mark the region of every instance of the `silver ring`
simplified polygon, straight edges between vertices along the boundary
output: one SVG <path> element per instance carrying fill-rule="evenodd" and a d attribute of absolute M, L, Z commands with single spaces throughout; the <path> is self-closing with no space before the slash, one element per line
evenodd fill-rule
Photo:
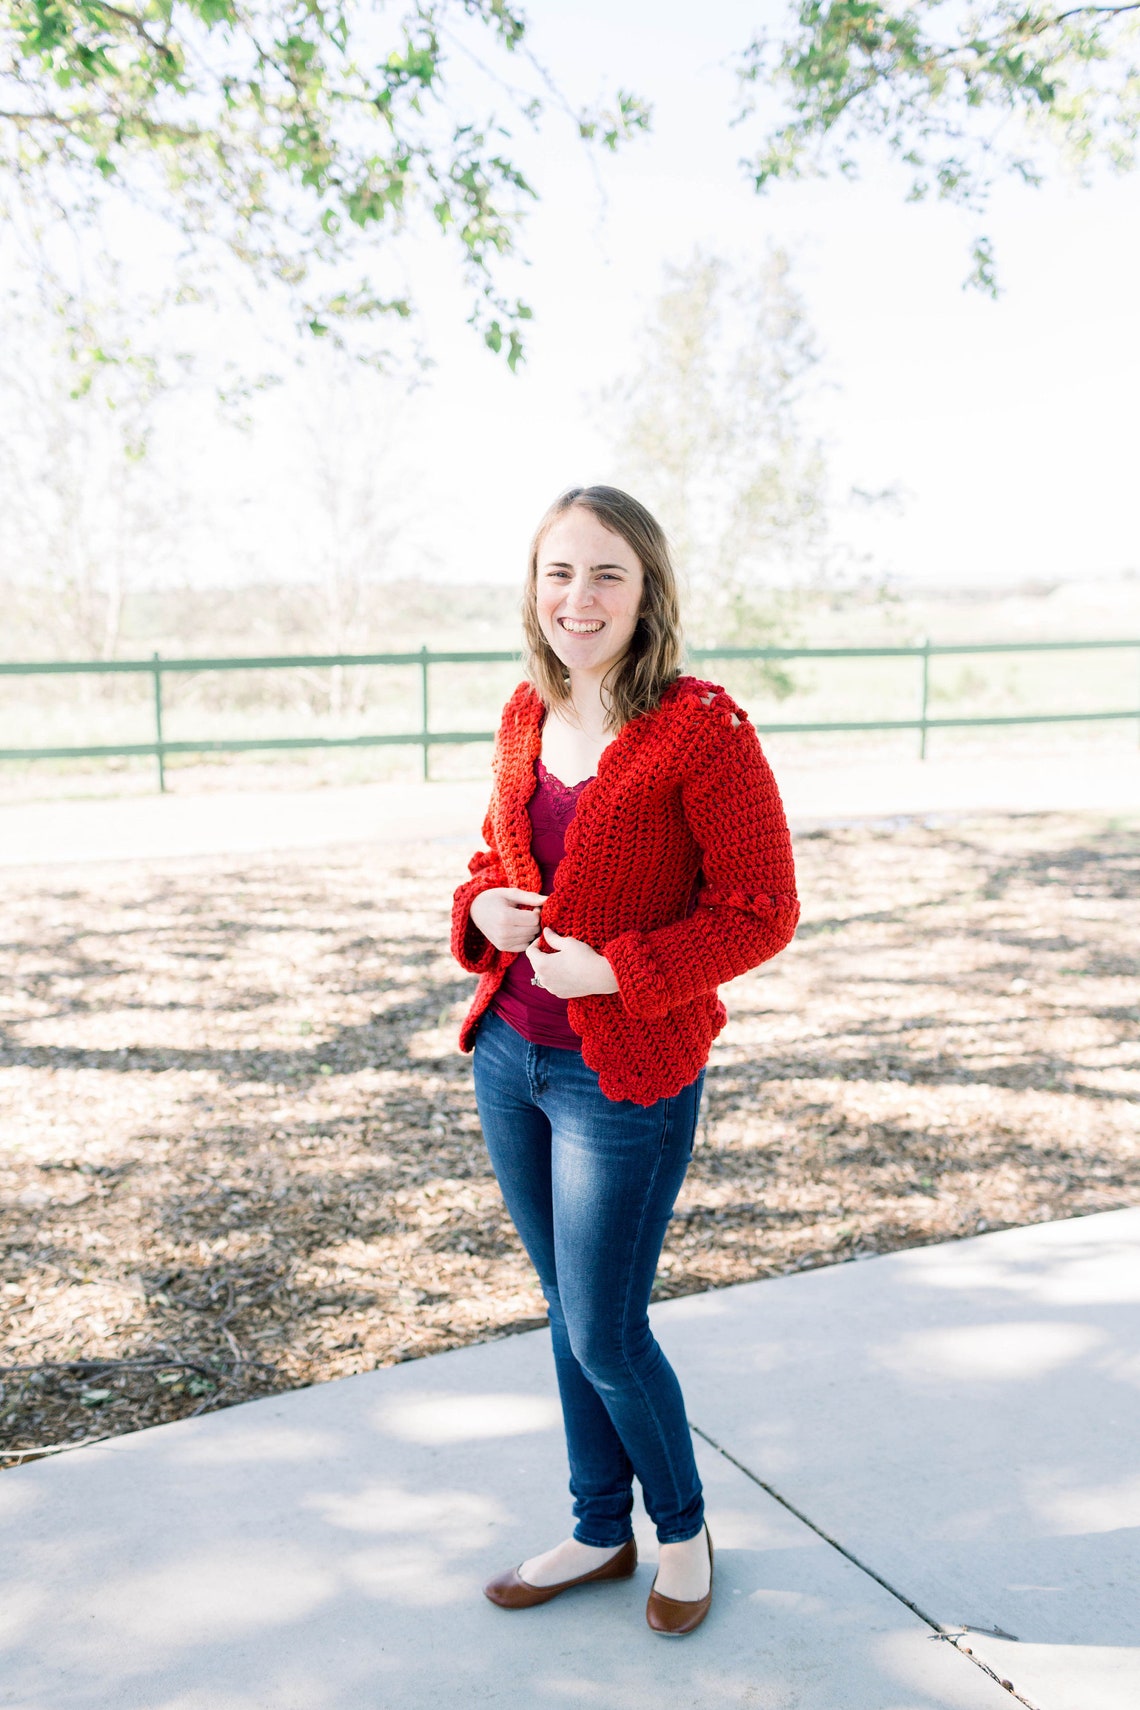
<path fill-rule="evenodd" d="M 532 986 L 542 987 L 542 983 L 537 975 L 533 975 L 531 981 Z"/>

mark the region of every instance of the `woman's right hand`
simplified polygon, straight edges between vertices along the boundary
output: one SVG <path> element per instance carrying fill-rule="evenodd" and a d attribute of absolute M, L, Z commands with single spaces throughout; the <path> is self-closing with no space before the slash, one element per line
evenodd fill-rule
<path fill-rule="evenodd" d="M 537 937 L 540 930 L 539 909 L 547 899 L 544 895 L 510 887 L 485 889 L 475 897 L 470 909 L 471 921 L 491 944 L 500 951 L 521 952 Z"/>

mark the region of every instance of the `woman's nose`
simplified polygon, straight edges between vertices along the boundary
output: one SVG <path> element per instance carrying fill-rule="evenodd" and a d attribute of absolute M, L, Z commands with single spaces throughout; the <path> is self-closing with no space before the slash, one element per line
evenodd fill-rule
<path fill-rule="evenodd" d="M 567 603 L 575 607 L 587 607 L 593 604 L 594 589 L 588 580 L 584 578 L 580 580 L 575 579 L 567 590 Z"/>

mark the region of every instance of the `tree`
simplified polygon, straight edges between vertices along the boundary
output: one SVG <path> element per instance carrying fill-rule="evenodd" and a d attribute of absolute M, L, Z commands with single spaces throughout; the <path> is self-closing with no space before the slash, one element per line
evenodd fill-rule
<path fill-rule="evenodd" d="M 119 190 L 161 213 L 190 239 L 214 238 L 260 279 L 283 287 L 297 319 L 315 334 L 411 312 L 411 301 L 386 263 L 394 234 L 426 221 L 450 244 L 473 293 L 472 319 L 491 348 L 516 365 L 528 306 L 499 287 L 499 267 L 514 249 L 520 219 L 534 191 L 511 154 L 511 135 L 494 110 L 504 104 L 513 118 L 536 124 L 552 104 L 571 118 L 580 137 L 611 147 L 649 122 L 647 108 L 621 91 L 610 106 L 574 112 L 530 57 L 525 18 L 505 0 L 411 0 L 380 7 L 356 0 L 0 0 L 0 163 L 39 207 L 88 216 Z"/>
<path fill-rule="evenodd" d="M 1134 167 L 1140 122 L 1140 0 L 1118 5 L 1051 5 L 1038 0 L 990 0 L 974 10 L 947 7 L 944 0 L 921 0 L 896 8 L 880 0 L 799 0 L 795 26 L 783 39 L 755 37 L 739 63 L 747 94 L 745 118 L 769 92 L 784 97 L 791 112 L 773 124 L 749 166 L 756 188 L 831 166 L 853 177 L 868 139 L 878 139 L 909 173 L 909 197 L 917 201 L 932 195 L 980 213 L 997 178 L 1009 174 L 1029 184 L 1042 183 L 1051 154 L 1087 171 L 1098 159 L 1121 171 Z M 974 238 L 971 282 L 993 294 L 996 285 L 992 241 L 981 232 Z"/>
<path fill-rule="evenodd" d="M 322 348 L 311 359 L 301 405 L 303 420 L 297 476 L 296 536 L 317 597 L 320 645 L 333 654 L 367 650 L 373 644 L 364 597 L 370 585 L 393 578 L 395 558 L 419 505 L 416 477 L 400 453 L 410 405 L 407 395 L 392 388 L 385 392 L 350 359 Z M 341 666 L 321 674 L 321 691 L 332 717 L 361 710 L 367 686 L 364 673 L 357 671 L 346 678 Z"/>
<path fill-rule="evenodd" d="M 688 631 L 699 644 L 765 645 L 779 638 L 785 620 L 780 587 L 822 567 L 827 549 L 826 473 L 821 443 L 803 425 L 801 405 L 818 358 L 803 302 L 792 284 L 788 255 L 775 248 L 746 271 L 697 251 L 684 266 L 670 266 L 634 368 L 606 397 L 606 418 L 612 427 L 618 476 L 660 516 L 671 537 L 688 590 Z M 768 665 L 761 676 L 766 689 L 785 694 L 793 686 L 783 670 Z"/>
<path fill-rule="evenodd" d="M 0 485 L 5 495 L 0 517 L 0 575 L 18 589 L 31 591 L 34 633 L 43 635 L 55 656 L 112 659 L 119 650 L 125 599 L 140 577 L 160 575 L 176 562 L 187 494 L 156 478 L 150 454 L 164 405 L 181 380 L 184 365 L 176 353 L 158 359 L 131 346 L 130 307 L 115 297 L 113 277 L 107 298 L 94 301 L 93 310 L 119 355 L 108 360 L 88 327 L 61 321 L 53 305 L 10 292 L 5 303 L 6 338 L 0 346 Z"/>

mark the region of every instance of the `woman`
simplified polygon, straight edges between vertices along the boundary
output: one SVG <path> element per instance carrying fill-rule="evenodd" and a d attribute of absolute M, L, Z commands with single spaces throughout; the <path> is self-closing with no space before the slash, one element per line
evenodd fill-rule
<path fill-rule="evenodd" d="M 629 1578 L 637 1565 L 630 1513 L 635 1473 L 661 1549 L 646 1616 L 654 1631 L 677 1636 L 699 1626 L 711 1603 L 713 1553 L 680 1385 L 648 1326 L 648 1303 L 665 1230 L 690 1159 L 709 1047 L 727 1018 L 716 985 L 774 956 L 792 937 L 798 916 L 790 842 L 778 793 L 748 717 L 717 687 L 682 675 L 677 591 L 663 530 L 640 503 L 611 487 L 567 491 L 543 518 L 532 545 L 523 611 L 529 677 L 506 703 L 496 744 L 493 795 L 480 850 L 455 896 L 452 947 L 462 966 L 481 976 L 459 1043 L 472 1050 L 479 1117 L 504 1200 L 537 1272 L 546 1299 L 565 1426 L 576 1524 L 571 1537 L 492 1580 L 485 1594 L 502 1608 L 528 1607 L 585 1582 Z"/>

